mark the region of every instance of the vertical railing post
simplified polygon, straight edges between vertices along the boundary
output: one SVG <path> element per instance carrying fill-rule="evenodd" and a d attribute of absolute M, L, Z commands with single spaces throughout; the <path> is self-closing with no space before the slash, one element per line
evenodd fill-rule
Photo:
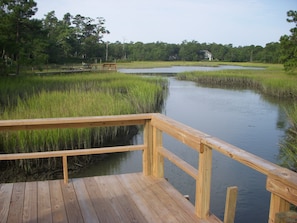
<path fill-rule="evenodd" d="M 196 193 L 195 208 L 197 216 L 203 219 L 205 219 L 209 216 L 210 212 L 210 199 L 211 185 L 212 163 L 212 149 L 205 145 L 201 144 L 201 147 L 199 155 L 198 180 L 196 180 Z"/>
<path fill-rule="evenodd" d="M 145 176 L 152 175 L 153 171 L 153 134 L 152 130 L 151 121 L 149 120 L 148 119 L 145 123 L 144 128 L 143 139 L 145 147 L 144 151 L 143 152 L 143 173 Z"/>
<path fill-rule="evenodd" d="M 266 188 L 271 194 L 270 206 L 269 213 L 269 223 L 275 223 L 276 219 L 276 214 L 282 212 L 286 212 L 290 210 L 290 203 L 297 205 L 297 199 L 296 190 L 293 189 L 297 187 L 297 179 L 295 173 L 285 168 L 278 168 L 275 170 L 273 170 L 268 173 L 266 184 Z"/>
<path fill-rule="evenodd" d="M 161 148 L 162 148 L 162 131 L 161 131 L 155 127 L 153 127 L 153 174 L 155 177 L 159 177 L 163 178 L 164 176 L 164 157 L 160 155 L 158 150 Z"/>
<path fill-rule="evenodd" d="M 236 208 L 237 198 L 238 188 L 235 186 L 231 187 L 229 187 L 227 188 L 227 192 L 225 206 L 224 219 L 224 223 L 234 223 L 235 217 Z"/>
<path fill-rule="evenodd" d="M 164 177 L 164 160 L 163 156 L 160 155 L 158 151 L 162 146 L 162 132 L 158 129 L 154 127 L 151 125 L 151 121 L 147 120 L 144 126 L 144 141 L 145 149 L 143 153 L 143 174 L 147 176 L 149 175 L 153 175 L 157 177 Z"/>
<path fill-rule="evenodd" d="M 68 167 L 67 156 L 65 155 L 62 157 L 63 161 L 63 169 L 64 183 L 67 184 L 68 182 Z"/>
<path fill-rule="evenodd" d="M 270 207 L 269 212 L 269 223 L 275 223 L 276 214 L 280 212 L 286 212 L 290 210 L 290 203 L 285 200 L 277 195 L 273 193 L 271 193 Z"/>

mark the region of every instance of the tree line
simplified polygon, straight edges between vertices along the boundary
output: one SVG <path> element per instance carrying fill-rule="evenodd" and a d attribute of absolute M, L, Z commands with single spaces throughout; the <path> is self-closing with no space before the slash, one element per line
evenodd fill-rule
<path fill-rule="evenodd" d="M 104 27 L 105 19 L 101 17 L 95 18 L 86 17 L 79 14 L 74 16 L 69 13 L 65 14 L 62 20 L 57 19 L 54 11 L 49 12 L 43 19 L 36 19 L 34 16 L 38 10 L 37 3 L 33 0 L 0 0 L 0 48 L 1 52 L 0 63 L 0 74 L 11 72 L 19 73 L 21 66 L 27 66 L 37 67 L 42 65 L 55 63 L 62 64 L 84 60 L 101 56 L 102 41 L 104 35 L 110 32 Z"/>
<path fill-rule="evenodd" d="M 294 53 L 296 37 L 292 38 L 297 28 L 292 29 L 292 36 L 282 36 L 279 42 L 266 43 L 265 47 L 252 45 L 248 46 L 233 46 L 231 43 L 226 45 L 214 43 L 200 43 L 195 40 L 187 41 L 186 40 L 179 44 L 171 44 L 163 42 L 144 43 L 140 42 L 118 42 L 110 43 L 103 40 L 105 34 L 110 34 L 105 25 L 105 19 L 101 17 L 96 18 L 92 18 L 80 15 L 73 15 L 66 13 L 61 20 L 57 18 L 54 11 L 47 13 L 43 19 L 36 19 L 34 16 L 38 9 L 37 4 L 34 0 L 0 0 L 0 48 L 1 52 L 0 63 L 0 74 L 14 73 L 18 74 L 21 67 L 32 67 L 37 68 L 47 64 L 91 63 L 102 61 L 168 61 L 172 60 L 195 61 L 206 60 L 204 52 L 206 50 L 212 53 L 213 59 L 218 61 L 237 62 L 255 62 L 274 63 L 285 62 L 292 59 L 290 55 L 286 55 L 289 51 Z M 296 22 L 296 11 L 289 11 L 287 17 L 292 17 L 289 22 Z"/>
<path fill-rule="evenodd" d="M 252 45 L 250 46 L 240 46 L 236 47 L 231 44 L 226 45 L 214 43 L 200 43 L 194 40 L 189 42 L 185 40 L 180 44 L 170 44 L 162 42 L 148 43 L 137 42 L 123 43 L 120 42 L 110 43 L 108 47 L 108 60 L 112 60 L 151 61 L 155 61 L 159 60 L 166 61 L 174 60 L 191 61 L 196 61 L 209 60 L 205 56 L 204 50 L 208 50 L 212 54 L 213 60 L 232 62 L 253 62 L 276 63 L 280 63 L 280 43 L 276 42 L 268 43 L 265 47 Z"/>

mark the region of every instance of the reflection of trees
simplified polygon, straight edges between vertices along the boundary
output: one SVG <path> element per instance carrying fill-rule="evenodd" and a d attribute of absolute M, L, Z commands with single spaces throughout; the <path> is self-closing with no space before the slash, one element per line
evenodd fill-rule
<path fill-rule="evenodd" d="M 286 109 L 289 122 L 290 122 L 290 126 L 286 132 L 286 136 L 285 137 L 282 141 L 280 147 L 279 160 L 280 158 L 280 164 L 285 167 L 297 172 L 297 104 L 295 104 L 291 107 Z"/>
<path fill-rule="evenodd" d="M 283 98 L 282 99 L 267 95 L 263 94 L 261 94 L 261 98 L 265 101 L 269 102 L 269 103 L 274 105 L 278 107 L 278 113 L 276 127 L 281 130 L 286 130 L 291 123 L 289 123 L 290 121 L 287 114 L 287 111 L 292 109 L 294 106 L 291 101 L 292 100 L 287 100 Z"/>
<path fill-rule="evenodd" d="M 280 151 L 278 156 L 279 162 L 281 166 L 285 167 L 297 172 L 297 104 L 292 104 L 291 100 L 281 100 L 274 97 L 269 96 L 265 95 L 261 95 L 262 98 L 270 103 L 278 106 L 278 114 L 276 126 L 279 129 L 285 131 L 285 137 L 281 140 L 280 145 Z"/>
<path fill-rule="evenodd" d="M 280 165 L 287 168 L 297 172 L 297 103 L 295 104 L 290 100 L 285 100 L 262 94 L 261 97 L 266 101 L 270 103 L 278 106 L 278 114 L 276 126 L 279 129 L 285 131 L 285 136 L 280 142 L 280 149 L 278 157 Z"/>

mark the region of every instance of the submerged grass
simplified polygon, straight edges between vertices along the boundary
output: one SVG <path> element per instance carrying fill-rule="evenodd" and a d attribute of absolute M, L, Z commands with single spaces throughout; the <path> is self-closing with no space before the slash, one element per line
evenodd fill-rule
<path fill-rule="evenodd" d="M 95 116 L 156 112 L 160 111 L 167 95 L 168 83 L 166 79 L 156 78 L 146 78 L 135 76 L 116 73 L 110 73 L 106 74 L 76 74 L 65 76 L 50 76 L 12 77 L 2 78 L 0 82 L 0 92 L 1 104 L 0 119 L 5 120 L 62 117 Z M 36 131 L 0 132 L 0 153 L 6 153 L 33 152 L 55 150 L 98 147 L 112 143 L 119 143 L 119 139 L 127 142 L 137 131 L 135 127 L 104 127 L 100 128 L 62 129 L 55 129 Z M 38 160 L 28 160 L 15 162 L 20 168 L 31 174 L 35 167 L 39 168 L 54 169 L 61 164 L 56 159 Z M 74 158 L 73 162 L 79 163 L 82 158 Z M 88 161 L 90 157 L 85 157 L 84 162 Z M 11 161 L 9 165 L 14 164 Z"/>

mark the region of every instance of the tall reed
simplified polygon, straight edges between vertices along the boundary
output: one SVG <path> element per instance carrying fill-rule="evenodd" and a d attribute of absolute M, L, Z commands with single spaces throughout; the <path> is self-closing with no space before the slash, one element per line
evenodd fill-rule
<path fill-rule="evenodd" d="M 62 117 L 93 116 L 127 114 L 149 112 L 159 112 L 167 94 L 168 83 L 166 79 L 156 78 L 146 78 L 116 73 L 110 73 L 106 74 L 86 74 L 62 76 L 30 77 L 9 77 L 0 82 L 1 111 L 0 118 L 3 120 Z M 55 129 L 35 131 L 0 132 L 0 152 L 5 153 L 10 153 L 46 151 L 68 149 L 99 147 L 112 143 L 120 143 L 119 139 L 127 141 L 137 132 L 136 127 L 115 127 L 71 129 Z M 55 159 L 41 159 L 39 160 L 33 160 L 17 161 L 16 164 L 27 173 L 32 173 L 36 168 L 55 169 L 61 164 Z M 82 160 L 79 156 L 72 161 L 77 163 Z M 86 162 L 91 158 L 85 157 L 82 162 Z"/>
<path fill-rule="evenodd" d="M 280 162 L 281 165 L 294 171 L 297 172 L 297 104 L 295 103 L 292 107 L 286 110 L 288 119 L 290 122 L 290 126 L 287 131 L 286 134 L 285 138 L 281 141 L 280 148 L 279 158 Z"/>

